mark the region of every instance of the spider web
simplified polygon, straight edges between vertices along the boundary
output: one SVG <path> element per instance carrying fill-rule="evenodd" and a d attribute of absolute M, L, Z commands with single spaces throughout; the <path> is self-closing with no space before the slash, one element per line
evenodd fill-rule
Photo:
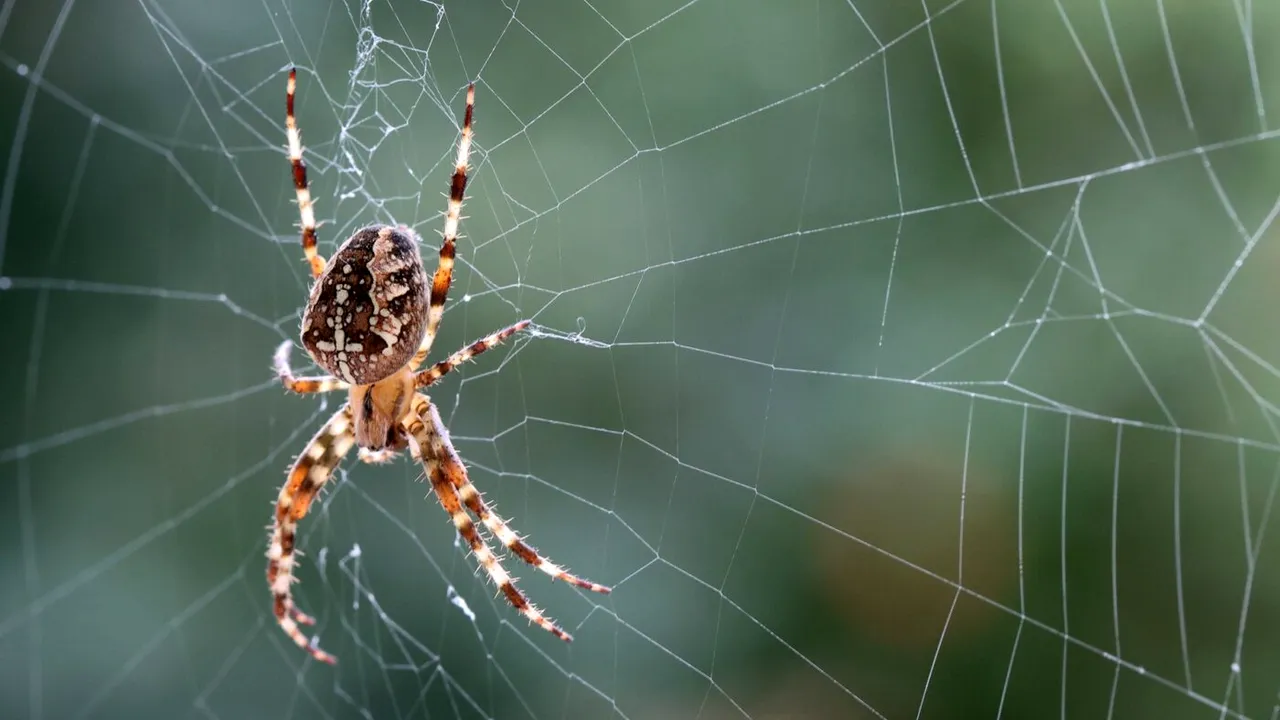
<path fill-rule="evenodd" d="M 7 138 L 0 189 L 0 549 L 0 703 L 19 717 L 765 718 L 1280 717 L 1280 508 L 1280 334 L 1274 331 L 1280 195 L 1277 6 L 1245 0 L 727 2 L 252 2 L 7 3 L 0 6 L 0 136 Z M 369 221 L 409 223 L 434 246 L 467 80 L 478 80 L 477 132 L 458 270 L 435 357 L 523 317 L 533 331 L 454 374 L 433 393 L 476 484 L 542 552 L 616 592 L 602 599 L 553 582 L 505 558 L 532 599 L 578 638 L 567 646 L 521 619 L 477 572 L 411 461 L 376 467 L 348 462 L 302 526 L 299 601 L 337 667 L 315 665 L 273 625 L 264 575 L 265 525 L 285 466 L 343 398 L 285 396 L 268 369 L 273 347 L 294 336 L 308 283 L 283 145 L 284 76 L 299 65 L 298 109 L 325 251 Z"/>

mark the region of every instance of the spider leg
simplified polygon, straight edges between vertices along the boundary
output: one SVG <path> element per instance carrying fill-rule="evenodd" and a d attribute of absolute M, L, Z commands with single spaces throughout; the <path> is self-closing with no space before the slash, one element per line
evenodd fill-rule
<path fill-rule="evenodd" d="M 513 607 L 528 619 L 566 642 L 572 642 L 572 636 L 532 605 L 516 587 L 514 581 L 482 539 L 474 523 L 464 509 L 455 487 L 459 483 L 453 478 L 465 475 L 465 469 L 451 443 L 435 409 L 424 395 L 416 394 L 403 425 L 416 445 L 415 454 L 423 463 L 427 476 L 440 503 L 449 514 L 457 531 L 469 545 L 478 562 Z"/>
<path fill-rule="evenodd" d="M 291 585 L 295 580 L 293 569 L 296 563 L 295 545 L 297 524 L 307 513 L 310 505 L 343 458 L 355 444 L 350 407 L 344 403 L 343 407 L 329 419 L 296 459 L 279 494 L 268 549 L 267 581 L 273 596 L 273 612 L 280 627 L 298 646 L 306 650 L 317 660 L 332 664 L 336 662 L 336 658 L 314 646 L 309 638 L 298 628 L 298 624 L 313 625 L 315 620 L 297 609 L 291 594 Z"/>
<path fill-rule="evenodd" d="M 450 371 L 478 355 L 498 345 L 512 335 L 528 326 L 531 321 L 523 320 L 513 325 L 489 335 L 459 350 L 444 360 L 436 363 L 432 366 L 415 374 L 415 384 L 418 389 L 424 389 L 437 381 Z"/>
<path fill-rule="evenodd" d="M 296 87 L 296 69 L 291 68 L 288 75 L 286 106 L 286 131 L 293 179 L 301 222 L 301 242 L 305 257 L 309 264 L 314 277 L 321 276 L 326 261 L 317 252 L 316 223 L 313 204 L 308 185 L 306 166 L 303 159 L 300 133 L 294 112 L 294 102 Z"/>
<path fill-rule="evenodd" d="M 349 388 L 347 383 L 332 377 L 295 377 L 289 363 L 289 357 L 292 347 L 292 341 L 285 341 L 277 349 L 273 358 L 273 365 L 285 388 L 298 394 L 322 393 Z"/>
<path fill-rule="evenodd" d="M 437 268 L 434 275 L 430 296 L 426 333 L 419 349 L 410 362 L 409 369 L 414 370 L 426 359 L 438 330 L 450 286 L 456 250 L 457 233 L 466 186 L 468 163 L 473 132 L 472 124 L 475 91 L 473 83 L 468 86 L 465 114 L 456 156 L 455 171 L 451 180 L 450 193 L 445 216 L 445 224 Z"/>
<path fill-rule="evenodd" d="M 610 587 L 589 581 L 570 573 L 543 556 L 534 548 L 524 542 L 488 504 L 471 481 L 459 462 L 454 471 L 447 473 L 461 500 L 473 514 L 479 517 L 491 534 L 502 542 L 505 547 L 526 563 L 554 578 L 596 593 L 605 594 L 611 593 Z M 439 426 L 440 421 L 436 407 L 430 406 L 431 420 Z"/>

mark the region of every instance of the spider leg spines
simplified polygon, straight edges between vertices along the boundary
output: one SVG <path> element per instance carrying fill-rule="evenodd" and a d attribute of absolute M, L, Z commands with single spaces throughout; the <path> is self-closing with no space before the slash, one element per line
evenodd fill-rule
<path fill-rule="evenodd" d="M 463 508 L 457 489 L 465 482 L 465 468 L 449 440 L 438 413 L 425 396 L 416 394 L 405 422 L 405 429 L 417 446 L 415 455 L 421 459 L 433 490 L 461 537 L 466 541 L 477 561 L 512 606 L 529 620 L 564 641 L 571 642 L 573 637 L 532 605 L 516 586 L 515 581 L 505 570 L 498 559 L 485 543 L 471 518 Z"/>
<path fill-rule="evenodd" d="M 297 581 L 294 571 L 299 553 L 295 548 L 297 524 L 306 514 L 312 501 L 332 476 L 335 469 L 354 444 L 350 408 L 345 403 L 317 433 L 295 460 L 279 493 L 267 551 L 268 562 L 266 576 L 273 599 L 273 613 L 279 626 L 297 644 L 321 662 L 334 663 L 336 658 L 318 649 L 299 628 L 298 624 L 313 625 L 316 620 L 296 608 L 291 591 L 292 584 Z"/>
<path fill-rule="evenodd" d="M 439 252 L 438 264 L 433 279 L 430 296 L 426 333 L 419 349 L 410 363 L 410 368 L 415 369 L 426 359 L 439 327 L 451 282 L 456 250 L 456 243 L 462 207 L 466 191 L 468 162 L 473 134 L 472 127 L 474 107 L 474 83 L 468 86 L 467 101 L 460 138 L 458 142 L 455 169 L 450 181 L 449 198 L 446 205 L 443 238 Z"/>
<path fill-rule="evenodd" d="M 527 564 L 554 578 L 587 590 L 601 594 L 611 594 L 611 588 L 579 577 L 565 570 L 540 554 L 536 549 L 524 542 L 494 510 L 483 499 L 480 493 L 464 474 L 452 476 L 460 498 L 470 511 L 479 517 L 491 534 L 499 540 L 509 550 Z"/>
<path fill-rule="evenodd" d="M 346 383 L 331 377 L 295 377 L 289 362 L 292 346 L 292 341 L 284 341 L 277 349 L 273 357 L 273 367 L 286 390 L 301 394 L 321 393 L 348 388 Z"/>
<path fill-rule="evenodd" d="M 415 384 L 420 389 L 426 388 L 440 379 L 447 373 L 484 352 L 500 344 L 512 335 L 528 327 L 530 320 L 523 320 L 515 324 L 478 340 L 456 352 L 452 355 L 429 368 L 419 372 L 415 376 Z"/>
<path fill-rule="evenodd" d="M 308 262 L 314 277 L 321 276 L 326 262 L 317 252 L 316 222 L 303 154 L 300 134 L 294 110 L 296 87 L 296 68 L 291 68 L 288 77 L 286 99 L 286 133 L 288 144 L 288 150 L 301 224 L 301 242 L 305 258 Z"/>

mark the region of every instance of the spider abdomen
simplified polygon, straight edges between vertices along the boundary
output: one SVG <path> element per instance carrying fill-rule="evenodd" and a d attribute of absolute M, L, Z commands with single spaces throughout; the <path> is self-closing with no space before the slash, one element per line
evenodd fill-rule
<path fill-rule="evenodd" d="M 409 361 L 422 341 L 425 333 L 428 296 L 426 279 L 415 236 L 407 229 L 375 224 L 356 231 L 329 260 L 323 272 L 315 281 L 302 319 L 301 342 L 315 362 L 333 375 L 354 385 L 369 385 L 392 375 Z"/>

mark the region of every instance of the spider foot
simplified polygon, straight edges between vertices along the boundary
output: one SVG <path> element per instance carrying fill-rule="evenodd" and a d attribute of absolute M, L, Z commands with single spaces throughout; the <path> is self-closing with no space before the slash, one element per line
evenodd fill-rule
<path fill-rule="evenodd" d="M 307 615 L 295 607 L 290 609 L 290 614 L 298 624 L 312 626 L 316 624 L 316 619 L 312 616 Z"/>
<path fill-rule="evenodd" d="M 575 586 L 600 594 L 607 595 L 612 592 L 612 588 L 566 573 L 560 578 L 564 581 Z"/>
<path fill-rule="evenodd" d="M 612 588 L 580 577 L 564 569 L 558 565 L 548 560 L 534 549 L 523 542 L 512 532 L 495 521 L 494 525 L 501 529 L 497 533 L 511 551 L 523 560 L 553 578 L 574 586 L 599 594 L 607 595 L 612 592 Z"/>
<path fill-rule="evenodd" d="M 574 639 L 572 635 L 563 629 L 554 621 L 542 614 L 541 611 L 531 605 L 525 609 L 521 609 L 521 613 L 534 625 L 538 626 L 549 632 L 554 636 L 567 643 L 572 643 Z"/>
<path fill-rule="evenodd" d="M 314 638 L 313 638 L 304 649 L 315 659 L 320 662 L 336 666 L 337 660 L 335 656 L 324 651 L 319 648 Z"/>
<path fill-rule="evenodd" d="M 310 625 L 315 623 L 313 618 L 301 613 L 292 607 L 288 616 L 278 618 L 278 623 L 283 631 L 301 648 L 306 651 L 317 661 L 333 665 L 338 661 L 335 656 L 320 649 L 316 638 L 305 635 L 298 627 L 298 623 Z M 296 623 L 294 617 L 298 618 Z"/>

